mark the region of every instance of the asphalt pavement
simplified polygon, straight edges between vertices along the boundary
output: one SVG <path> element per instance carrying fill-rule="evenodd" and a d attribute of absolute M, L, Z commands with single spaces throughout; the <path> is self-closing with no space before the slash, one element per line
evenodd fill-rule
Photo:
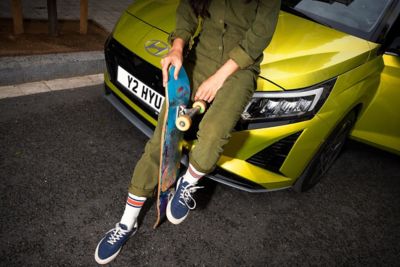
<path fill-rule="evenodd" d="M 180 225 L 176 226 L 166 222 L 156 230 L 151 229 L 155 219 L 155 206 L 148 202 L 138 234 L 128 242 L 111 266 L 286 266 L 301 265 L 394 266 L 399 264 L 400 246 L 400 157 L 353 141 L 346 144 L 344 151 L 321 183 L 309 192 L 300 194 L 289 190 L 260 194 L 247 193 L 207 180 L 202 181 L 206 187 L 197 194 L 198 208 Z M 123 210 L 131 173 L 143 150 L 147 138 L 116 111 L 102 96 L 102 85 L 72 90 L 53 91 L 31 95 L 0 99 L 0 226 L 0 266 L 96 266 L 93 255 L 98 241 L 119 220 Z"/>

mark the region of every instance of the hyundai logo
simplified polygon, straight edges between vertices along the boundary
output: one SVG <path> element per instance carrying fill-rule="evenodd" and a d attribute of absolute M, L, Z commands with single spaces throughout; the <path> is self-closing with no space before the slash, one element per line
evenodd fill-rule
<path fill-rule="evenodd" d="M 150 40 L 145 43 L 145 47 L 146 51 L 152 55 L 159 57 L 163 57 L 165 55 L 169 52 L 169 46 L 165 42 L 158 40 Z"/>

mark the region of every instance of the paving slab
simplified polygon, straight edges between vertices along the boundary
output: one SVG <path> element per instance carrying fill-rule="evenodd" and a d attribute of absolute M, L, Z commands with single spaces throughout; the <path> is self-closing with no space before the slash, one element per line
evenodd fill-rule
<path fill-rule="evenodd" d="M 47 92 L 79 88 L 84 87 L 98 85 L 104 82 L 103 74 L 96 74 L 92 75 L 80 76 L 76 77 L 59 79 L 50 80 L 46 80 L 38 82 L 33 82 L 14 85 L 0 86 L 0 99 L 6 98 L 10 98 L 19 96 L 23 96 L 40 93 Z"/>
<path fill-rule="evenodd" d="M 0 87 L 0 99 L 3 98 L 7 98 L 19 96 L 24 95 L 24 94 L 17 85 L 12 85 L 8 86 L 4 86 Z"/>
<path fill-rule="evenodd" d="M 18 86 L 21 91 L 26 95 L 37 93 L 48 92 L 50 91 L 50 89 L 45 83 L 39 82 L 35 82 L 31 83 L 28 83 L 22 84 Z"/>
<path fill-rule="evenodd" d="M 57 79 L 48 81 L 44 81 L 44 82 L 52 91 L 68 89 L 72 88 L 76 88 L 94 85 L 94 84 L 98 84 L 102 83 L 102 80 L 96 81 L 95 80 L 90 78 L 90 76 L 83 76 L 79 77 L 75 77 L 71 79 Z"/>

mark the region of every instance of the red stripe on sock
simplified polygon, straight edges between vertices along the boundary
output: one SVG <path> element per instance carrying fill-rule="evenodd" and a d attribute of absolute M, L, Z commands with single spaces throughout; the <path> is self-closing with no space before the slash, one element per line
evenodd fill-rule
<path fill-rule="evenodd" d="M 145 201 L 141 201 L 135 200 L 133 199 L 128 197 L 127 202 L 128 204 L 140 207 L 143 206 L 144 202 Z"/>
<path fill-rule="evenodd" d="M 195 178 L 198 179 L 202 178 L 203 176 L 198 174 L 189 166 L 188 170 L 190 175 Z"/>

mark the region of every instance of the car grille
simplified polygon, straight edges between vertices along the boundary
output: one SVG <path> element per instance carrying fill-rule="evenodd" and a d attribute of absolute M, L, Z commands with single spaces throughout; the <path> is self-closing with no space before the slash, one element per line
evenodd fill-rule
<path fill-rule="evenodd" d="M 280 173 L 280 169 L 287 156 L 301 133 L 301 131 L 284 138 L 257 153 L 248 159 L 246 161 L 252 164 L 276 173 Z"/>
<path fill-rule="evenodd" d="M 162 83 L 162 74 L 161 70 L 155 67 L 138 56 L 129 50 L 113 38 L 109 38 L 105 44 L 105 59 L 108 73 L 109 73 L 111 82 L 123 93 L 131 100 L 155 119 L 159 116 L 157 112 L 150 108 L 118 82 L 117 81 L 117 67 L 120 66 L 139 79 L 147 85 L 159 93 L 164 96 L 165 92 Z"/>

